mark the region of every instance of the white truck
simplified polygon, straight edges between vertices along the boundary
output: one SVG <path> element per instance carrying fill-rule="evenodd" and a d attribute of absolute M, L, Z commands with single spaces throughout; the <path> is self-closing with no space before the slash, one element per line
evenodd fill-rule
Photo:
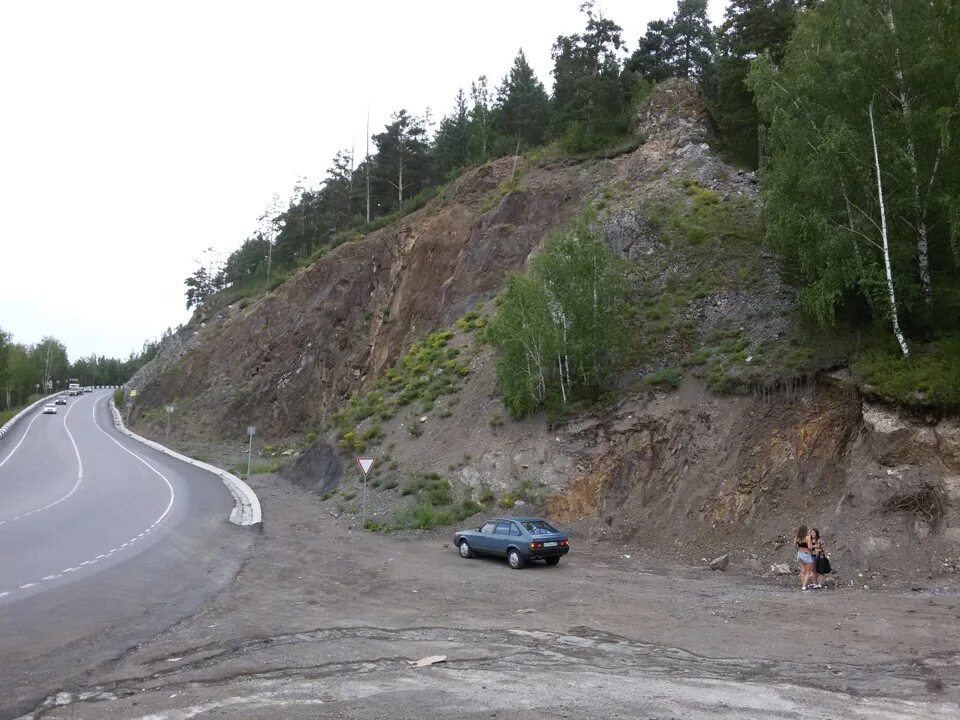
<path fill-rule="evenodd" d="M 68 394 L 71 396 L 80 395 L 82 394 L 82 390 L 78 379 L 74 378 L 70 378 L 68 382 Z"/>

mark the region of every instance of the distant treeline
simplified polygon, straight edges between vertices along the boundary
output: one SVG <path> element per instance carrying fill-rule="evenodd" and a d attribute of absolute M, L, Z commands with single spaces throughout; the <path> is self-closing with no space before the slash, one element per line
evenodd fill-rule
<path fill-rule="evenodd" d="M 357 159 L 351 150 L 338 151 L 318 188 L 308 188 L 299 182 L 285 208 L 277 197 L 261 218 L 260 226 L 223 263 L 205 262 L 185 281 L 187 308 L 198 305 L 211 295 L 229 288 L 239 294 L 250 294 L 280 282 L 287 271 L 310 262 L 355 233 L 370 230 L 425 203 L 438 186 L 472 166 L 552 142 L 560 152 L 585 153 L 624 142 L 636 107 L 651 84 L 669 77 L 693 78 L 702 84 L 713 119 L 728 152 L 746 166 L 755 166 L 758 159 L 758 115 L 746 80 L 750 59 L 766 53 L 779 60 L 798 12 L 813 3 L 802 0 L 735 0 L 729 4 L 723 25 L 713 28 L 707 18 L 707 0 L 679 0 L 674 15 L 651 23 L 631 54 L 621 27 L 588 1 L 581 6 L 586 25 L 581 33 L 558 37 L 552 47 L 554 90 L 550 96 L 520 50 L 509 70 L 495 86 L 483 75 L 455 95 L 452 110 L 435 125 L 429 114 L 420 116 L 401 109 L 393 113 L 391 123 L 371 137 L 373 147 L 369 158 Z"/>
<path fill-rule="evenodd" d="M 37 344 L 29 345 L 13 342 L 11 335 L 0 329 L 0 409 L 16 408 L 35 394 L 48 392 L 48 384 L 52 391 L 65 390 L 69 379 L 76 378 L 82 386 L 107 385 L 118 385 L 124 383 L 141 367 L 155 356 L 159 348 L 159 341 L 144 343 L 142 350 L 138 353 L 133 352 L 124 360 L 94 354 L 70 363 L 65 345 L 54 337 L 46 337 Z"/>

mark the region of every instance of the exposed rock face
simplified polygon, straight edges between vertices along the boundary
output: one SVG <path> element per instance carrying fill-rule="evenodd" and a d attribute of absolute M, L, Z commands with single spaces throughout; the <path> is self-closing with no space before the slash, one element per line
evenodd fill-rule
<path fill-rule="evenodd" d="M 765 398 L 714 398 L 692 390 L 645 403 L 624 403 L 605 421 L 584 427 L 580 443 L 594 459 L 565 492 L 551 499 L 550 512 L 559 521 L 572 521 L 579 517 L 599 517 L 616 539 L 635 541 L 645 547 L 675 547 L 693 561 L 708 547 L 735 546 L 746 560 L 751 552 L 766 563 L 793 560 L 793 530 L 802 523 L 820 529 L 836 566 L 849 574 L 855 570 L 899 568 L 912 574 L 960 571 L 960 503 L 956 502 L 960 488 L 949 443 L 931 441 L 954 432 L 952 420 L 926 427 L 866 403 L 848 386 L 830 378 L 791 397 L 785 393 Z"/>
<path fill-rule="evenodd" d="M 321 495 L 339 487 L 341 471 L 340 457 L 336 447 L 326 442 L 316 442 L 311 445 L 294 460 L 282 469 L 281 475 L 284 479 L 307 488 Z"/>
<path fill-rule="evenodd" d="M 521 269 L 529 255 L 550 231 L 565 223 L 579 209 L 599 183 L 609 178 L 610 168 L 601 164 L 555 170 L 534 167 L 523 177 L 519 191 L 507 193 L 487 212 L 483 205 L 512 169 L 513 159 L 503 159 L 467 173 L 427 207 L 358 241 L 340 246 L 254 304 L 218 311 L 206 327 L 189 326 L 165 353 L 163 361 L 147 369 L 130 384 L 141 389 L 139 403 L 143 409 L 177 399 L 196 434 L 214 436 L 236 434 L 251 421 L 273 436 L 300 432 L 335 409 L 348 396 L 369 386 L 414 337 L 445 325 L 500 288 L 506 272 Z M 188 342 L 194 332 L 201 341 Z"/>

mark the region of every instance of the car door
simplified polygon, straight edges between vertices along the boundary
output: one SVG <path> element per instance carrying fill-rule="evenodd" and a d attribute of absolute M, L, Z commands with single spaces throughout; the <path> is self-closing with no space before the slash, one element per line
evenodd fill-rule
<path fill-rule="evenodd" d="M 506 556 L 508 547 L 511 539 L 510 534 L 512 523 L 508 521 L 498 521 L 495 530 L 493 537 L 495 545 L 495 552 L 500 555 Z"/>
<path fill-rule="evenodd" d="M 487 521 L 469 540 L 470 544 L 475 550 L 486 553 L 495 552 L 493 545 L 493 541 L 496 524 L 494 521 Z"/>

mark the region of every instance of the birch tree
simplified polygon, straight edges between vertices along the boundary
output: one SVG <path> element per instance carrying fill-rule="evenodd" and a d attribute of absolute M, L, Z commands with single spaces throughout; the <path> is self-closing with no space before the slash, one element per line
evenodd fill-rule
<path fill-rule="evenodd" d="M 618 261 L 609 250 L 596 228 L 594 216 L 585 213 L 565 231 L 549 239 L 542 252 L 532 258 L 528 274 L 511 276 L 490 329 L 490 337 L 499 350 L 497 369 L 500 389 L 506 405 L 514 416 L 527 415 L 542 406 L 553 408 L 584 398 L 596 399 L 611 386 L 627 336 L 626 284 Z"/>
<path fill-rule="evenodd" d="M 797 26 L 779 67 L 766 56 L 754 61 L 748 78 L 766 127 L 761 193 L 768 240 L 781 254 L 784 272 L 800 286 L 800 303 L 821 322 L 832 322 L 840 311 L 852 318 L 868 315 L 891 320 L 902 353 L 908 352 L 904 335 L 910 327 L 921 328 L 932 321 L 929 308 L 937 299 L 936 277 L 956 277 L 956 257 L 950 253 L 950 238 L 958 232 L 959 213 L 952 212 L 960 192 L 957 149 L 951 141 L 958 128 L 956 69 L 960 54 L 949 19 L 956 15 L 956 1 L 915 3 L 904 0 L 826 0 L 798 16 Z"/>

